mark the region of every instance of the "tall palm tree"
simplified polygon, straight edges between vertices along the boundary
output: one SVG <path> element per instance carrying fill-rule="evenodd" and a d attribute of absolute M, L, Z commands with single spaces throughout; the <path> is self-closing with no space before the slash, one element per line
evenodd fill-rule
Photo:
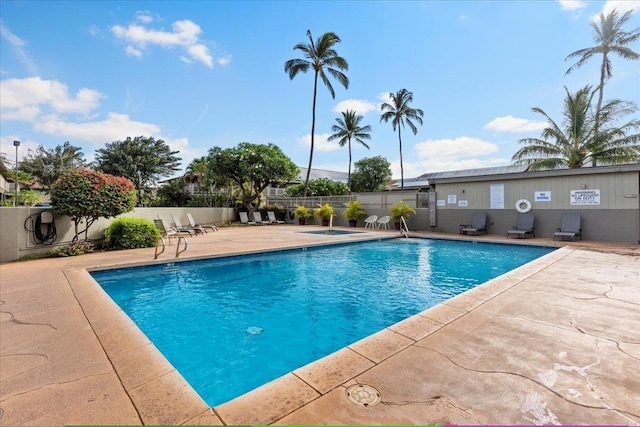
<path fill-rule="evenodd" d="M 564 106 L 562 127 L 560 126 L 539 107 L 535 107 L 531 110 L 542 115 L 548 120 L 548 126 L 542 131 L 541 138 L 526 138 L 519 141 L 524 146 L 511 157 L 515 165 L 529 165 L 530 169 L 579 168 L 585 166 L 590 162 L 596 164 L 619 164 L 640 161 L 640 134 L 631 132 L 640 128 L 640 120 L 635 119 L 616 127 L 616 122 L 623 116 L 637 111 L 635 104 L 619 100 L 613 100 L 606 103 L 602 108 L 600 116 L 600 133 L 596 137 L 595 130 L 595 115 L 592 111 L 591 105 L 594 94 L 589 84 L 572 95 L 565 86 L 566 95 Z"/>
<path fill-rule="evenodd" d="M 598 45 L 588 48 L 584 48 L 576 51 L 568 55 L 564 60 L 578 58 L 578 61 L 567 70 L 565 75 L 569 74 L 575 69 L 581 67 L 593 57 L 597 55 L 602 55 L 602 62 L 600 68 L 600 83 L 597 89 L 599 93 L 595 116 L 595 133 L 598 134 L 602 107 L 604 86 L 607 79 L 612 77 L 612 67 L 610 55 L 615 54 L 625 59 L 634 60 L 640 59 L 640 54 L 634 51 L 627 46 L 640 38 L 640 27 L 636 28 L 629 32 L 623 31 L 622 26 L 630 19 L 632 11 L 627 12 L 618 18 L 618 11 L 615 9 L 608 14 L 601 13 L 599 16 L 599 23 L 591 22 L 590 24 L 594 31 L 594 40 Z"/>
<path fill-rule="evenodd" d="M 289 60 L 285 62 L 285 72 L 288 73 L 291 80 L 297 76 L 300 72 L 305 73 L 311 69 L 314 71 L 314 83 L 312 113 L 311 142 L 309 161 L 304 188 L 304 197 L 306 197 L 312 163 L 314 148 L 314 141 L 316 110 L 316 105 L 318 78 L 320 77 L 334 99 L 335 93 L 332 85 L 325 71 L 334 78 L 347 89 L 349 84 L 349 78 L 339 70 L 348 70 L 348 62 L 338 54 L 334 49 L 334 45 L 342 41 L 334 32 L 328 32 L 324 34 L 314 43 L 310 30 L 308 30 L 307 35 L 309 39 L 309 44 L 300 43 L 294 46 L 294 50 L 299 50 L 303 52 L 304 59 L 297 58 Z"/>
<path fill-rule="evenodd" d="M 398 130 L 400 154 L 401 180 L 401 189 L 403 189 L 403 159 L 402 150 L 401 129 L 407 124 L 412 131 L 414 135 L 417 134 L 417 126 L 411 121 L 414 120 L 421 125 L 423 124 L 422 118 L 424 114 L 422 110 L 412 108 L 408 105 L 413 101 L 413 93 L 403 88 L 396 93 L 390 93 L 391 103 L 383 103 L 381 106 L 382 113 L 380 122 L 384 121 L 387 122 L 391 120 L 393 130 Z"/>
<path fill-rule="evenodd" d="M 372 130 L 370 125 L 360 126 L 360 123 L 363 118 L 362 114 L 358 116 L 354 110 L 347 110 L 346 112 L 342 112 L 342 118 L 339 117 L 335 119 L 336 123 L 332 127 L 333 134 L 329 136 L 328 141 L 338 140 L 340 147 L 344 147 L 348 143 L 349 155 L 348 182 L 349 191 L 351 191 L 351 175 L 352 149 L 351 142 L 352 138 L 366 148 L 369 149 L 369 146 L 363 141 L 372 139 L 369 133 Z"/>

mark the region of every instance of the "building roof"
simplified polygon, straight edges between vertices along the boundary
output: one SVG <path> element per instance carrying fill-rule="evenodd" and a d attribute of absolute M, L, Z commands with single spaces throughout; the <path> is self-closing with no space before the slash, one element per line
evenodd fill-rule
<path fill-rule="evenodd" d="M 424 188 L 432 185 L 434 180 L 439 179 L 470 177 L 479 177 L 493 175 L 499 175 L 525 172 L 528 166 L 501 166 L 497 167 L 481 168 L 440 172 L 426 173 L 415 178 L 404 179 L 404 188 Z M 394 180 L 390 185 L 390 189 L 395 189 L 400 188 L 400 180 Z"/>
<path fill-rule="evenodd" d="M 348 179 L 348 173 L 344 172 L 333 171 L 321 169 L 311 168 L 310 179 L 314 180 L 324 178 L 328 179 L 332 181 L 347 183 Z M 301 182 L 304 182 L 308 168 L 304 167 L 299 167 L 300 171 L 298 178 Z"/>
<path fill-rule="evenodd" d="M 404 189 L 416 189 L 425 188 L 434 185 L 438 181 L 454 182 L 458 181 L 462 182 L 488 180 L 492 181 L 504 179 L 519 179 L 531 177 L 549 176 L 576 175 L 600 173 L 610 173 L 630 171 L 640 171 L 640 163 L 631 163 L 633 164 L 614 165 L 590 167 L 585 167 L 574 169 L 569 169 L 565 168 L 559 169 L 532 171 L 528 171 L 528 166 L 524 165 L 516 166 L 507 166 L 461 170 L 429 173 L 426 173 L 416 178 L 404 179 Z M 400 180 L 394 180 L 389 187 L 392 189 L 400 189 Z"/>

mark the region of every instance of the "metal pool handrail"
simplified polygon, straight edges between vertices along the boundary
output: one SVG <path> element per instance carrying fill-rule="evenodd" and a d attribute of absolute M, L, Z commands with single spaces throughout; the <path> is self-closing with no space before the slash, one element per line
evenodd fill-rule
<path fill-rule="evenodd" d="M 166 244 L 164 238 L 160 237 L 156 242 L 154 259 L 157 259 L 159 255 L 160 255 L 165 252 Z M 162 248 L 161 252 L 158 253 L 158 249 L 159 245 L 158 244 L 160 241 L 162 244 Z"/>
<path fill-rule="evenodd" d="M 185 236 L 180 236 L 179 235 L 178 240 L 176 247 L 176 253 L 175 257 L 178 258 L 179 254 L 186 251 L 188 248 L 188 242 Z M 183 241 L 184 241 L 184 249 L 182 250 L 180 250 L 180 242 Z"/>
<path fill-rule="evenodd" d="M 403 216 L 401 216 L 401 232 L 407 239 L 409 236 L 409 230 L 405 220 Z"/>

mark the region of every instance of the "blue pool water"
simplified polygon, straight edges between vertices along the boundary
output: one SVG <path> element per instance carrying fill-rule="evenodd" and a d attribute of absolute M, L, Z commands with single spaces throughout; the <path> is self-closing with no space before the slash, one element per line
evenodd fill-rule
<path fill-rule="evenodd" d="M 553 250 L 549 248 L 425 239 L 394 239 L 304 249 L 96 272 L 92 276 L 134 321 L 210 406 L 215 406 L 326 355 Z"/>

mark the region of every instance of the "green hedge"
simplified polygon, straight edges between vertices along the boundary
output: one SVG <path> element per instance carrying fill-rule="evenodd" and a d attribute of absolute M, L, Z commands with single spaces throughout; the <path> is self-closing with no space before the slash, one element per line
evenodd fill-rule
<path fill-rule="evenodd" d="M 155 246 L 157 241 L 160 237 L 160 232 L 156 227 L 154 223 L 144 218 L 119 218 L 112 222 L 108 228 L 106 234 L 106 244 L 109 249 L 126 249 L 152 247 Z"/>

